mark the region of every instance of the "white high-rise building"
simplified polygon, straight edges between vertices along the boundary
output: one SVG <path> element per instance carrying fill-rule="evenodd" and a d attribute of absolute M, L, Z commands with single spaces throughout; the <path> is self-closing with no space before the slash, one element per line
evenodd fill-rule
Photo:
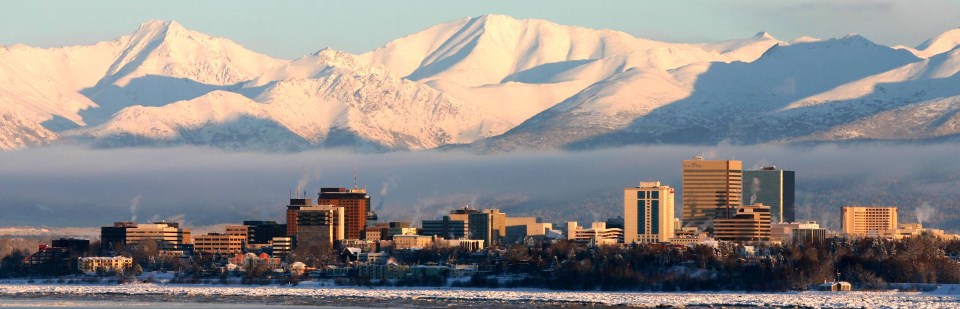
<path fill-rule="evenodd" d="M 636 188 L 624 188 L 624 243 L 643 242 L 667 242 L 674 237 L 675 223 L 675 209 L 674 200 L 675 190 L 658 182 L 640 182 Z"/>

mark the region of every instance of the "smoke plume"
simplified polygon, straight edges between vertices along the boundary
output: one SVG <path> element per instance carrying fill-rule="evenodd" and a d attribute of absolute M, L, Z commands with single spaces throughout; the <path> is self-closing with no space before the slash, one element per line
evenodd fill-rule
<path fill-rule="evenodd" d="M 130 203 L 129 210 L 130 208 L 131 217 L 130 221 L 132 222 L 136 222 L 137 220 L 137 214 L 139 207 L 140 202 L 142 198 L 142 195 L 137 195 L 131 199 L 129 205 Z"/>
<path fill-rule="evenodd" d="M 917 220 L 921 225 L 925 222 L 928 222 L 936 216 L 937 210 L 924 200 L 921 205 L 921 206 L 915 209 L 916 216 Z"/>

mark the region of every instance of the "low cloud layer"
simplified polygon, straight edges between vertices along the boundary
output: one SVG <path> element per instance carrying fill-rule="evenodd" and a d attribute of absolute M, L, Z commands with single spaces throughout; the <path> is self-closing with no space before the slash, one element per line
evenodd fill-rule
<path fill-rule="evenodd" d="M 634 147 L 585 152 L 547 152 L 486 155 L 441 151 L 362 154 L 328 150 L 289 154 L 239 153 L 203 148 L 122 149 L 100 150 L 69 147 L 47 147 L 0 154 L 0 226 L 98 226 L 129 219 L 177 221 L 196 226 L 265 219 L 283 221 L 282 214 L 289 195 L 296 190 L 314 199 L 320 187 L 332 186 L 353 187 L 355 169 L 358 175 L 358 186 L 366 187 L 382 220 L 417 220 L 434 218 L 455 207 L 499 207 L 510 215 L 533 215 L 552 221 L 574 219 L 586 222 L 616 216 L 622 212 L 622 189 L 643 181 L 659 181 L 680 188 L 680 161 L 699 154 L 709 159 L 738 159 L 747 167 L 771 164 L 797 172 L 798 220 L 818 220 L 837 229 L 841 205 L 900 205 L 903 222 L 912 222 L 922 216 L 925 225 L 956 229 L 960 223 L 960 203 L 960 164 L 955 164 L 960 145 L 875 145 L 798 147 L 794 146 L 720 146 L 708 147 L 662 146 Z M 935 217 L 925 215 L 934 211 L 942 215 Z M 919 215 L 913 211 L 925 203 Z"/>

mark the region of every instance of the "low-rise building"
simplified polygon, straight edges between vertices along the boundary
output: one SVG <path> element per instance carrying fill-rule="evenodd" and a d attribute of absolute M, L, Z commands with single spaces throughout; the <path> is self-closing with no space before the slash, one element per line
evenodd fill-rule
<path fill-rule="evenodd" d="M 359 262 L 369 264 L 386 264 L 391 255 L 384 252 L 362 252 L 359 256 Z"/>
<path fill-rule="evenodd" d="M 455 239 L 451 240 L 442 240 L 442 243 L 444 243 L 449 247 L 457 247 L 462 250 L 469 251 L 476 251 L 481 250 L 486 247 L 484 247 L 484 240 L 459 239 Z"/>
<path fill-rule="evenodd" d="M 729 218 L 719 218 L 713 220 L 714 226 L 714 238 L 717 240 L 741 242 L 756 241 L 770 241 L 771 221 L 770 207 L 760 204 L 737 207 L 735 213 Z"/>
<path fill-rule="evenodd" d="M 669 243 L 676 245 L 689 245 L 711 241 L 715 240 L 710 237 L 708 233 L 701 231 L 696 227 L 681 227 L 680 229 L 676 230 L 673 238 L 670 238 Z M 677 227 L 681 226 L 680 224 L 676 224 Z"/>
<path fill-rule="evenodd" d="M 433 244 L 434 238 L 433 236 L 414 235 L 397 235 L 393 237 L 393 243 L 394 249 L 401 250 L 407 249 L 412 250 L 416 250 L 420 249 L 425 248 Z"/>
<path fill-rule="evenodd" d="M 771 235 L 770 240 L 773 242 L 787 243 L 792 242 L 809 243 L 816 242 L 822 242 L 826 237 L 827 233 L 826 229 L 821 228 L 815 221 L 808 221 L 806 222 L 795 222 L 773 223 L 771 226 Z"/>
<path fill-rule="evenodd" d="M 82 257 L 77 260 L 79 270 L 88 275 L 94 275 L 103 272 L 111 272 L 119 274 L 123 273 L 128 269 L 133 267 L 133 262 L 132 258 L 120 256 L 116 256 L 114 257 Z"/>
<path fill-rule="evenodd" d="M 168 222 L 158 222 L 147 224 L 137 224 L 133 227 L 125 226 L 125 243 L 129 246 L 136 245 L 146 241 L 157 242 L 159 249 L 164 250 L 178 251 L 183 250 L 184 244 L 192 244 L 191 234 L 189 229 L 180 228 L 178 223 Z"/>
<path fill-rule="evenodd" d="M 566 222 L 567 230 L 567 239 L 574 241 L 580 244 L 595 246 L 604 245 L 613 245 L 623 242 L 623 230 L 618 228 L 607 228 L 605 222 L 593 222 L 590 228 L 584 228 L 574 221 Z"/>
<path fill-rule="evenodd" d="M 409 267 L 395 264 L 382 265 L 374 264 L 368 264 L 366 265 L 361 265 L 357 266 L 358 275 L 360 278 L 377 279 L 400 279 L 405 277 L 408 272 Z"/>
<path fill-rule="evenodd" d="M 247 235 L 231 235 L 216 233 L 208 233 L 208 234 L 195 237 L 194 242 L 194 250 L 197 252 L 211 254 L 236 254 L 242 252 L 244 244 L 247 240 Z"/>
<path fill-rule="evenodd" d="M 521 242 L 529 236 L 545 236 L 547 232 L 553 228 L 552 223 L 542 223 L 537 217 L 507 217 L 505 220 L 505 227 L 506 233 L 505 242 L 512 244 Z"/>
<path fill-rule="evenodd" d="M 271 244 L 273 256 L 286 256 L 291 252 L 292 248 L 292 237 L 275 237 L 271 239 Z"/>

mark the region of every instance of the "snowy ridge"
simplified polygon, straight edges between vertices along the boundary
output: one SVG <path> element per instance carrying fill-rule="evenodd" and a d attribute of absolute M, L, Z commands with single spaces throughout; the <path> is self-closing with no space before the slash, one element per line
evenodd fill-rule
<path fill-rule="evenodd" d="M 898 48 L 907 50 L 922 58 L 928 58 L 954 49 L 960 45 L 960 28 L 956 28 L 944 32 L 925 41 L 915 48 L 913 48 L 902 46 L 895 46 Z"/>
<path fill-rule="evenodd" d="M 766 32 L 758 32 L 755 36 L 744 39 L 737 39 L 719 42 L 715 43 L 703 44 L 703 48 L 709 51 L 715 51 L 734 60 L 746 62 L 751 62 L 757 59 L 767 50 L 773 46 L 783 42 L 778 40 L 770 34 Z"/>
<path fill-rule="evenodd" d="M 496 15 L 486 15 L 435 26 L 413 35 L 396 40 L 361 57 L 369 61 L 383 63 L 391 70 L 412 80 L 425 81 L 440 79 L 455 82 L 465 86 L 478 86 L 499 83 L 512 74 L 547 64 L 569 61 L 596 59 L 636 52 L 646 56 L 647 65 L 663 69 L 669 69 L 695 62 L 726 60 L 718 53 L 705 50 L 695 45 L 666 43 L 638 38 L 622 32 L 559 25 L 548 21 L 532 19 L 519 20 L 508 16 Z"/>
<path fill-rule="evenodd" d="M 918 59 L 908 52 L 878 45 L 858 35 L 849 35 L 841 38 L 805 43 L 778 43 L 753 62 L 694 64 L 666 73 L 655 74 L 651 71 L 635 71 L 631 74 L 624 73 L 595 84 L 560 104 L 532 118 L 504 135 L 478 143 L 475 147 L 487 151 L 499 151 L 520 148 L 550 149 L 555 148 L 590 148 L 643 143 L 673 143 L 712 144 L 724 141 L 749 144 L 792 140 L 824 129 L 847 124 L 898 105 L 855 104 L 851 102 L 840 108 L 830 99 L 816 96 L 840 90 L 839 85 L 846 85 L 907 66 L 918 65 Z M 825 102 L 827 107 L 811 108 Z M 799 104 L 809 108 L 794 108 Z M 855 97 L 864 93 L 848 95 Z"/>
<path fill-rule="evenodd" d="M 488 14 L 439 24 L 393 41 L 368 53 L 356 55 L 327 48 L 291 61 L 276 59 L 246 49 L 230 40 L 192 31 L 173 21 L 147 21 L 129 35 L 91 45 L 43 49 L 19 45 L 0 47 L 0 149 L 10 150 L 68 139 L 105 147 L 194 144 L 239 149 L 294 151 L 313 148 L 345 147 L 378 151 L 431 149 L 448 145 L 469 144 L 480 150 L 596 148 L 641 143 L 713 144 L 723 142 L 747 144 L 870 139 L 906 140 L 938 140 L 960 137 L 957 121 L 959 91 L 954 90 L 960 69 L 960 28 L 947 31 L 914 48 L 880 46 L 857 34 L 826 40 L 803 37 L 784 42 L 763 31 L 751 37 L 704 44 L 669 43 L 638 38 L 622 32 L 561 25 L 549 21 Z"/>

